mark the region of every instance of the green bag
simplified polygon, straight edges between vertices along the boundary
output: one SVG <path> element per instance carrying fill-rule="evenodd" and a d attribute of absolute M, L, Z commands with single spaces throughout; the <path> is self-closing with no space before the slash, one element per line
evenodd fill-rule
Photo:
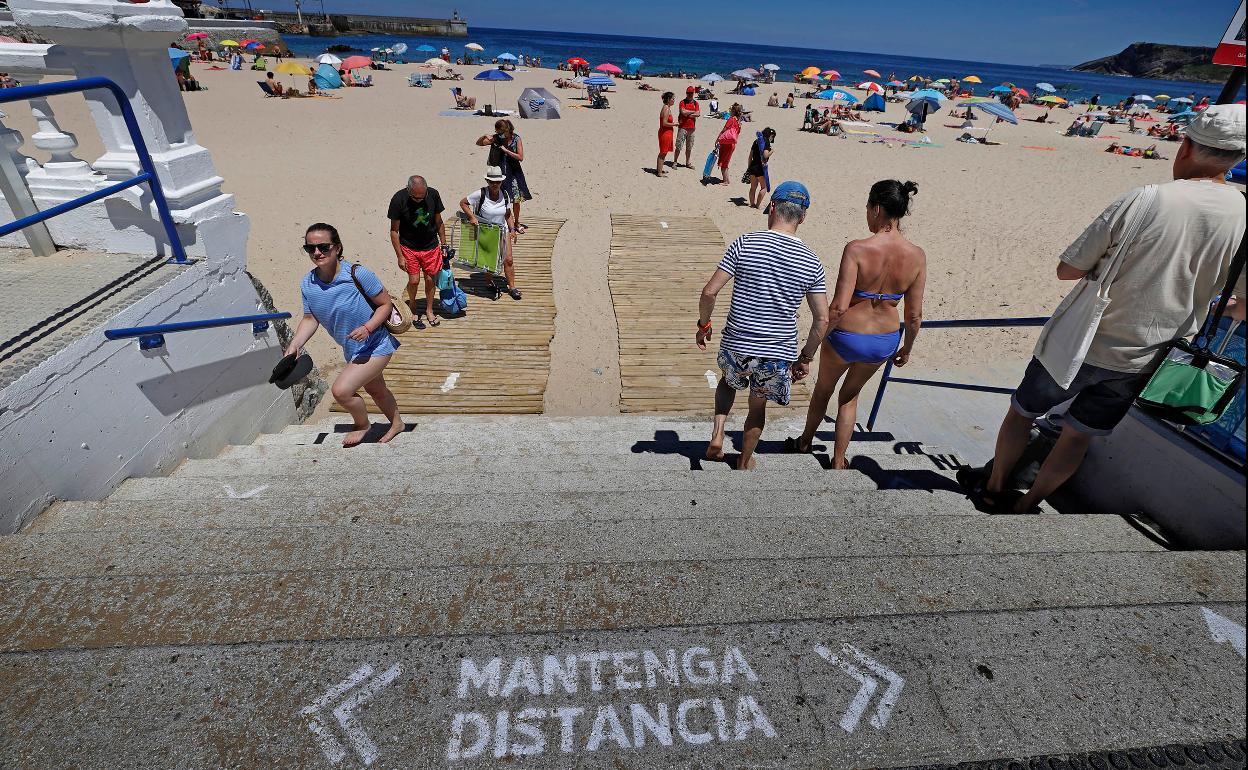
<path fill-rule="evenodd" d="M 1218 421 L 1238 392 L 1243 382 L 1245 368 L 1243 363 L 1211 351 L 1211 345 L 1245 262 L 1245 239 L 1241 238 L 1241 244 L 1230 266 L 1227 279 L 1215 309 L 1193 341 L 1182 339 L 1171 342 L 1169 351 L 1137 399 L 1137 405 L 1165 420 L 1183 425 L 1205 425 Z"/>

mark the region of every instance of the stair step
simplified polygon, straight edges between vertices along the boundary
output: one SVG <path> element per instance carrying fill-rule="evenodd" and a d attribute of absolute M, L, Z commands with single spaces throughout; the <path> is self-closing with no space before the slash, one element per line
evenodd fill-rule
<path fill-rule="evenodd" d="M 494 564 L 559 564 L 731 559 L 778 560 L 1017 553 L 1079 553 L 1164 550 L 1117 517 L 1077 516 L 1011 518 L 970 515 L 933 517 L 822 517 L 727 518 L 709 522 L 704 518 L 667 518 L 649 521 L 562 521 L 450 524 L 432 521 L 405 526 L 292 527 L 160 531 L 144 530 L 23 535 L 0 539 L 0 579 L 274 572 L 294 572 L 312 565 L 331 570 L 386 570 Z"/>
<path fill-rule="evenodd" d="M 694 561 L 558 565 L 542 564 L 338 571 L 329 564 L 310 564 L 300 571 L 241 574 L 27 579 L 7 581 L 0 595 L 0 652 L 133 646 L 261 643 L 460 634 L 537 633 L 631 629 L 742 622 L 772 622 L 899 615 L 1245 601 L 1243 552 L 1127 552 L 1023 554 Z"/>
<path fill-rule="evenodd" d="M 636 521 L 661 520 L 668 517 L 715 519 L 744 516 L 756 517 L 783 516 L 825 517 L 855 515 L 888 517 L 905 516 L 922 517 L 972 514 L 973 508 L 960 493 L 941 489 L 931 492 L 886 489 L 866 492 L 775 491 L 744 502 L 739 493 L 709 491 L 679 492 L 639 492 L 626 495 L 603 495 L 598 492 L 516 492 L 492 497 L 487 503 L 480 496 L 436 494 L 372 496 L 326 492 L 313 497 L 232 499 L 228 498 L 83 501 L 61 502 L 44 512 L 26 529 L 28 533 L 106 529 L 229 528 L 280 526 L 407 525 L 435 522 L 604 521 Z"/>
<path fill-rule="evenodd" d="M 303 474 L 355 474 L 377 477 L 389 475 L 420 475 L 450 471 L 480 474 L 479 483 L 498 473 L 550 474 L 664 470 L 691 470 L 722 475 L 735 471 L 729 461 L 708 461 L 697 455 L 650 453 L 613 453 L 580 455 L 548 454 L 520 457 L 503 454 L 464 456 L 442 456 L 440 467 L 418 452 L 385 447 L 386 451 L 363 453 L 330 450 L 301 457 L 290 457 L 281 453 L 262 457 L 188 460 L 174 471 L 174 477 L 226 477 L 264 472 L 276 476 Z M 959 465 L 958 459 L 949 456 L 889 453 L 876 455 L 861 455 L 851 458 L 857 465 L 888 471 L 954 471 Z M 827 455 L 774 454 L 756 457 L 758 466 L 770 473 L 785 472 L 820 474 L 831 466 Z"/>
<path fill-rule="evenodd" d="M 282 477 L 269 472 L 236 474 L 224 477 L 183 475 L 172 477 L 132 478 L 123 483 L 109 499 L 206 499 L 244 495 L 293 499 L 335 490 L 344 494 L 431 496 L 441 494 L 505 495 L 518 490 L 558 492 L 595 490 L 603 494 L 718 490 L 756 493 L 799 490 L 858 491 L 893 488 L 961 490 L 948 474 L 939 473 L 926 457 L 919 460 L 929 466 L 923 470 L 895 471 L 881 469 L 872 458 L 861 458 L 856 471 L 772 471 L 736 472 L 673 470 L 517 472 L 510 463 L 505 470 L 475 472 L 458 467 L 442 472 L 419 474 L 410 470 L 389 468 L 386 472 L 371 474 L 314 472 Z"/>
<path fill-rule="evenodd" d="M 313 644 L 159 647 L 6 655 L 0 702 L 12 705 L 5 717 L 6 742 L 43 768 L 296 767 L 419 767 L 522 765 L 527 768 L 778 767 L 808 770 L 914 766 L 1205 741 L 1243 735 L 1245 694 L 1243 658 L 1209 639 L 1200 606 L 1130 606 L 805 620 L 788 623 L 731 623 L 563 634 L 469 635 L 331 640 Z M 667 725 L 666 741 L 644 731 L 645 745 L 635 739 L 632 703 Z M 860 682 L 825 659 L 817 644 L 874 686 L 857 709 Z M 645 651 L 665 667 L 668 649 L 676 658 L 673 685 L 662 670 L 644 674 Z M 498 712 L 506 713 L 512 738 L 494 752 Z M 543 681 L 548 656 L 566 665 L 573 675 Z M 1224 603 L 1207 607 L 1242 624 L 1244 605 Z M 479 686 L 462 680 L 466 661 L 486 673 Z M 461 739 L 451 739 L 457 714 L 474 714 Z M 600 713 L 606 725 L 617 715 L 624 732 L 592 728 Z M 719 735 L 713 716 L 722 703 L 727 730 Z M 877 663 L 880 673 L 866 669 L 853 650 Z M 687 653 L 698 684 L 692 682 L 681 666 Z M 535 666 L 536 685 L 525 677 L 525 662 Z M 600 674 L 601 691 L 592 686 L 591 663 Z M 564 752 L 559 708 L 568 719 Z M 498 679 L 488 684 L 493 660 L 498 659 Z M 481 723 L 492 733 L 479 741 Z"/>

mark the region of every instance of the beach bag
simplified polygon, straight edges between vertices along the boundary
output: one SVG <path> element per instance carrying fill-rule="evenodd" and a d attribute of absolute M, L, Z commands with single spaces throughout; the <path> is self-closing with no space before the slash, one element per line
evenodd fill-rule
<path fill-rule="evenodd" d="M 1121 241 L 1102 267 L 1096 279 L 1084 277 L 1059 305 L 1046 325 L 1036 346 L 1034 354 L 1061 389 L 1069 388 L 1083 364 L 1088 350 L 1110 301 L 1109 289 L 1121 265 L 1126 249 L 1138 234 L 1143 222 L 1152 209 L 1156 194 L 1156 185 L 1147 185 L 1133 204 Z"/>
<path fill-rule="evenodd" d="M 1239 391 L 1244 379 L 1244 364 L 1234 359 L 1214 352 L 1211 346 L 1228 303 L 1245 263 L 1245 242 L 1241 238 L 1241 244 L 1231 264 L 1227 279 L 1215 309 L 1192 341 L 1180 339 L 1171 342 L 1167 353 L 1136 401 L 1141 408 L 1165 420 L 1182 425 L 1204 425 L 1218 421 Z"/>
<path fill-rule="evenodd" d="M 404 301 L 392 301 L 390 317 L 383 325 L 390 333 L 398 335 L 407 331 L 412 327 L 413 321 L 410 310 Z M 375 310 L 376 306 L 366 292 L 356 276 L 356 270 L 359 264 L 352 264 L 350 270 L 352 280 L 370 307 Z"/>

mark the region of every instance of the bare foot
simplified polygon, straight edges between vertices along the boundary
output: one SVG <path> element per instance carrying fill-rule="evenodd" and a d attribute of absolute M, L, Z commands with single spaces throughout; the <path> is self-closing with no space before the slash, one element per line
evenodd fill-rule
<path fill-rule="evenodd" d="M 833 469 L 840 470 L 844 470 L 849 469 L 850 465 L 849 461 L 844 457 L 833 457 Z"/>
<path fill-rule="evenodd" d="M 371 427 L 370 425 L 361 428 L 357 425 L 354 430 L 345 435 L 342 444 L 344 448 L 350 448 L 359 445 L 363 440 Z"/>
<path fill-rule="evenodd" d="M 708 447 L 705 456 L 707 460 L 719 462 L 724 460 L 724 455 L 723 448 L 722 443 L 711 443 Z"/>
<path fill-rule="evenodd" d="M 386 433 L 379 439 L 379 443 L 388 443 L 398 435 L 405 431 L 406 427 L 404 422 L 401 419 L 392 424 Z"/>
<path fill-rule="evenodd" d="M 738 462 L 738 470 L 752 470 L 756 469 L 756 462 L 755 457 L 751 456 L 748 461 L 743 466 L 740 460 Z"/>

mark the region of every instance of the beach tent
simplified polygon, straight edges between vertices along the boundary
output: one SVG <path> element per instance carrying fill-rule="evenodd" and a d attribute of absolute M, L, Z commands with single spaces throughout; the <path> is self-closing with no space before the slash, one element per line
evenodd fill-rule
<path fill-rule="evenodd" d="M 877 93 L 871 93 L 863 103 L 861 109 L 865 111 L 874 111 L 885 112 L 885 101 L 881 94 Z"/>
<path fill-rule="evenodd" d="M 318 67 L 314 76 L 317 88 L 323 90 L 340 88 L 343 84 L 340 76 L 337 70 L 332 64 L 326 63 L 321 63 Z"/>
<path fill-rule="evenodd" d="M 821 91 L 816 94 L 816 98 L 842 101 L 848 104 L 856 104 L 859 102 L 858 98 L 848 92 L 841 89 L 832 88 Z"/>
<path fill-rule="evenodd" d="M 561 103 L 559 99 L 544 88 L 526 88 L 519 97 L 517 106 L 521 117 L 528 119 L 561 119 Z"/>

